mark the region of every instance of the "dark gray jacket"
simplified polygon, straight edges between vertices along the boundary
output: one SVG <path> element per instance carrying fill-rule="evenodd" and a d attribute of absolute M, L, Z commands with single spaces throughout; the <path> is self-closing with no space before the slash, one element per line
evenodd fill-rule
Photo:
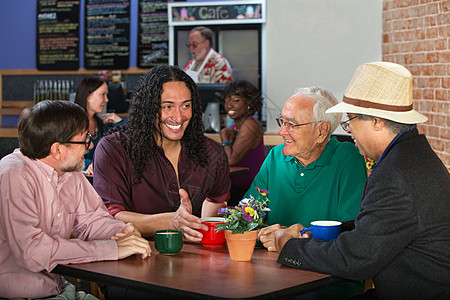
<path fill-rule="evenodd" d="M 287 242 L 279 256 L 278 262 L 291 267 L 316 271 L 355 280 L 373 278 L 378 299 L 450 299 L 450 175 L 448 171 L 429 145 L 425 137 L 415 129 L 405 133 L 395 142 L 386 155 L 374 169 L 365 184 L 360 212 L 355 221 L 355 229 L 342 233 L 335 241 L 325 242 L 313 239 L 293 239 Z"/>

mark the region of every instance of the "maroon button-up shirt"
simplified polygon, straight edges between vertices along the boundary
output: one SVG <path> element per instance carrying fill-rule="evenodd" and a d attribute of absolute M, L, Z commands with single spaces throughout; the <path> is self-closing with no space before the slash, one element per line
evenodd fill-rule
<path fill-rule="evenodd" d="M 94 186 L 96 190 L 103 199 L 110 213 L 114 215 L 120 211 L 126 210 L 140 213 L 151 214 L 176 211 L 180 204 L 179 188 L 185 189 L 191 201 L 194 215 L 200 216 L 202 205 L 205 199 L 212 202 L 221 203 L 228 200 L 231 183 L 227 158 L 222 146 L 209 138 L 205 137 L 208 159 L 208 165 L 204 168 L 197 165 L 188 157 L 186 148 L 183 142 L 178 165 L 179 187 L 175 170 L 161 148 L 151 154 L 148 164 L 144 170 L 141 181 L 137 181 L 133 165 L 121 142 L 121 138 L 128 138 L 126 134 L 121 132 L 117 132 L 103 138 L 99 143 L 95 151 L 94 168 Z"/>

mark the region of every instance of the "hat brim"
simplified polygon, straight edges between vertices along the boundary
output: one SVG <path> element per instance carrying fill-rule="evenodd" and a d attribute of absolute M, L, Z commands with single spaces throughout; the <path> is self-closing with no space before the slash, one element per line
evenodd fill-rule
<path fill-rule="evenodd" d="M 426 122 L 428 118 L 414 110 L 412 110 L 405 112 L 395 112 L 377 109 L 369 108 L 364 108 L 342 102 L 326 110 L 326 113 L 350 113 L 361 114 L 378 117 L 405 124 L 414 124 Z"/>

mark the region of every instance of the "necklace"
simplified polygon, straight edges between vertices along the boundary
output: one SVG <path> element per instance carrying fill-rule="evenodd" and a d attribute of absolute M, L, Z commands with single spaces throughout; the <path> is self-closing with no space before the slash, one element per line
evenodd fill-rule
<path fill-rule="evenodd" d="M 93 140 L 97 139 L 98 135 L 98 126 L 97 128 L 96 126 L 95 131 L 92 135 L 92 133 L 90 133 L 92 137 Z"/>

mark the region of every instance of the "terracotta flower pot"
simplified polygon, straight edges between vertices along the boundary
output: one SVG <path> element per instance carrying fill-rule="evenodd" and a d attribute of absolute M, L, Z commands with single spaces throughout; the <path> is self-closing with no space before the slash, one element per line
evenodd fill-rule
<path fill-rule="evenodd" d="M 230 255 L 231 259 L 235 261 L 247 261 L 251 260 L 258 234 L 259 230 L 255 230 L 250 232 L 245 232 L 242 234 L 232 234 L 230 230 L 225 230 L 225 236 L 227 241 L 227 245 Z"/>

